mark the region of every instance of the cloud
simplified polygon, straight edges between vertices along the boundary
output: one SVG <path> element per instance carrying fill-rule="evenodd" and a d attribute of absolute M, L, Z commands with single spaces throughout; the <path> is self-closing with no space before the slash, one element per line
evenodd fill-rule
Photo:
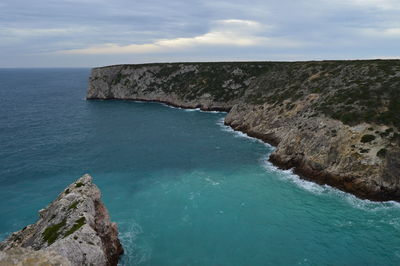
<path fill-rule="evenodd" d="M 67 54 L 127 54 L 131 53 L 138 54 L 143 53 L 162 52 L 170 50 L 184 49 L 202 46 L 234 46 L 243 47 L 247 46 L 288 47 L 297 47 L 302 43 L 279 37 L 264 37 L 263 33 L 273 27 L 265 26 L 258 22 L 249 20 L 227 19 L 225 20 L 219 20 L 214 22 L 210 31 L 204 34 L 192 37 L 186 37 L 166 39 L 158 39 L 151 43 L 122 45 L 111 43 L 87 48 L 58 51 L 58 53 Z"/>
<path fill-rule="evenodd" d="M 171 0 L 167 1 L 159 0 L 134 1 L 130 0 L 67 0 L 63 1 L 49 0 L 32 1 L 16 0 L 1 0 L 0 5 L 0 66 L 91 66 L 122 63 L 143 62 L 206 60 L 268 60 L 358 58 L 369 58 L 373 55 L 395 57 L 399 55 L 398 49 L 400 25 L 400 0 L 282 0 L 278 1 L 266 0 L 199 0 L 187 1 Z"/>
<path fill-rule="evenodd" d="M 387 10 L 400 9 L 400 2 L 397 0 L 353 0 L 349 1 L 357 5 L 362 6 L 370 7 L 374 7 Z"/>
<path fill-rule="evenodd" d="M 357 7 L 366 8 L 377 8 L 383 10 L 399 10 L 400 8 L 400 1 L 396 0 L 340 0 L 334 1 L 336 0 L 332 1 L 329 1 L 333 4 L 338 3 L 343 4 L 347 6 L 352 5 Z"/>
<path fill-rule="evenodd" d="M 400 28 L 387 28 L 383 29 L 373 28 L 369 28 L 362 30 L 362 32 L 365 35 L 376 38 L 400 38 Z"/>
<path fill-rule="evenodd" d="M 58 35 L 75 34 L 81 32 L 83 32 L 87 30 L 86 28 L 2 28 L 4 29 L 0 29 L 0 34 L 5 35 L 17 37 L 31 37 L 52 36 Z"/>

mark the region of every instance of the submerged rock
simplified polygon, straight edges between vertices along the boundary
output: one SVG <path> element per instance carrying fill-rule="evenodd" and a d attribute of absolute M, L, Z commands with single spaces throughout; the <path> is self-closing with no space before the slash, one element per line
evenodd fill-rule
<path fill-rule="evenodd" d="M 0 250 L 3 251 L 0 256 L 0 264 L 11 260 L 19 254 L 25 254 L 21 259 L 31 257 L 38 261 L 45 261 L 49 254 L 57 254 L 62 257 L 72 265 L 117 265 L 119 257 L 123 253 L 123 249 L 118 238 L 118 232 L 117 225 L 111 222 L 106 208 L 101 201 L 101 194 L 96 185 L 92 183 L 92 177 L 86 174 L 66 188 L 49 206 L 39 211 L 40 218 L 35 224 L 29 225 L 21 230 L 12 234 L 9 238 L 0 243 Z M 65 262 L 64 263 L 55 265 L 70 265 Z M 30 265 L 24 264 L 21 260 L 22 265 Z M 49 265 L 53 264 L 50 260 Z"/>

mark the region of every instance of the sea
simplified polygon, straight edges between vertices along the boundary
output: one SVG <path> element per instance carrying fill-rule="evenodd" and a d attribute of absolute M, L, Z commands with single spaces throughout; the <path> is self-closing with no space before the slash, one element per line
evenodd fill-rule
<path fill-rule="evenodd" d="M 103 201 L 108 209 L 112 220 L 118 224 L 120 237 L 125 251 L 119 265 L 400 265 L 400 204 L 395 202 L 374 202 L 363 200 L 328 186 L 321 186 L 301 179 L 290 171 L 281 171 L 267 161 L 273 147 L 223 125 L 224 113 L 177 109 L 162 104 L 124 101 L 86 101 L 85 97 L 90 68 L 58 69 L 0 69 L 0 240 L 38 219 L 38 211 L 50 203 L 68 185 L 86 173 L 92 175 L 95 183 L 101 189 Z"/>

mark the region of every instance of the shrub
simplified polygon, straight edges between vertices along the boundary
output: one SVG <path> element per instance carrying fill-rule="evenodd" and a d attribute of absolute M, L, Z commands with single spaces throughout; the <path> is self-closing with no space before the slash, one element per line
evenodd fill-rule
<path fill-rule="evenodd" d="M 64 219 L 63 221 L 57 224 L 55 224 L 46 228 L 42 235 L 44 240 L 47 241 L 48 245 L 50 245 L 55 242 L 59 235 L 59 230 L 66 225 L 66 220 Z"/>
<path fill-rule="evenodd" d="M 383 158 L 381 157 L 385 157 L 387 153 L 387 150 L 384 148 L 381 149 L 377 152 L 377 156 Z"/>
<path fill-rule="evenodd" d="M 84 225 L 86 221 L 85 218 L 86 217 L 82 217 L 76 221 L 75 222 L 73 226 L 65 233 L 64 238 L 70 235 L 76 231 Z"/>
<path fill-rule="evenodd" d="M 74 202 L 69 206 L 68 210 L 75 209 L 77 208 L 77 205 L 81 202 L 79 200 Z"/>
<path fill-rule="evenodd" d="M 375 140 L 376 137 L 373 135 L 365 134 L 367 135 L 362 136 L 361 141 L 363 143 L 367 143 L 372 141 Z"/>
<path fill-rule="evenodd" d="M 351 124 L 355 122 L 353 121 L 357 121 L 357 114 L 355 113 L 350 112 L 348 113 L 343 113 L 340 118 L 341 121 L 346 124 Z"/>

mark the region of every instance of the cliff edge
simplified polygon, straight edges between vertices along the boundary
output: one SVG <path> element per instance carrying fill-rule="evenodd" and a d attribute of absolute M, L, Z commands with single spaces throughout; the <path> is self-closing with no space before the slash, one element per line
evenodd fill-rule
<path fill-rule="evenodd" d="M 115 223 L 111 223 L 107 210 L 101 201 L 101 194 L 96 185 L 92 183 L 92 177 L 86 174 L 66 188 L 49 206 L 39 211 L 40 218 L 35 224 L 29 225 L 21 230 L 12 234 L 4 241 L 0 243 L 0 265 L 6 265 L 12 261 L 12 265 L 110 265 L 117 265 L 119 257 L 123 252 L 118 236 L 118 231 Z"/>
<path fill-rule="evenodd" d="M 270 156 L 270 161 L 283 168 L 292 168 L 302 177 L 323 184 L 328 184 L 361 197 L 376 200 L 400 200 L 400 60 L 358 60 L 354 61 L 288 62 L 231 62 L 209 63 L 175 63 L 131 65 L 119 65 L 96 68 L 92 70 L 86 99 L 108 99 L 154 101 L 186 108 L 227 111 L 225 124 L 272 144 L 278 147 Z"/>

